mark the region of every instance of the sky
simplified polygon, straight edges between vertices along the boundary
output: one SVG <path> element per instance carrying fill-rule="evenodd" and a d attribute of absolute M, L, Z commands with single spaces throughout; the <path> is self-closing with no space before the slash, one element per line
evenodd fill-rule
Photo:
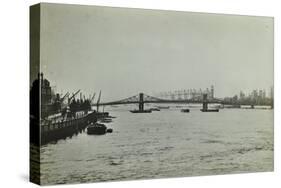
<path fill-rule="evenodd" d="M 70 5 L 49 4 L 43 3 L 41 9 L 40 68 L 57 92 L 74 92 L 79 89 L 87 96 L 102 89 L 102 101 L 109 101 L 121 99 L 135 95 L 141 92 L 151 94 L 159 92 L 193 88 L 205 88 L 214 85 L 216 97 L 234 96 L 241 90 L 248 92 L 254 89 L 269 89 L 273 84 L 273 18 L 267 17 L 226 15 L 169 11 L 118 8 Z"/>

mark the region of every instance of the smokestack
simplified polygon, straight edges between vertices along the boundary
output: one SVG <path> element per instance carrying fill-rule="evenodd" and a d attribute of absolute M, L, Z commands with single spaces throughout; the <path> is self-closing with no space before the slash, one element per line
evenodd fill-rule
<path fill-rule="evenodd" d="M 41 71 L 40 75 L 41 77 L 41 86 L 43 86 L 43 73 Z"/>

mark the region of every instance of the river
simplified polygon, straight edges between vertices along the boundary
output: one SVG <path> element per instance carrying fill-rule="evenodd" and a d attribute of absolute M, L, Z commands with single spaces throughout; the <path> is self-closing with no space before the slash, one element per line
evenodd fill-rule
<path fill-rule="evenodd" d="M 222 109 L 217 113 L 206 113 L 200 112 L 199 108 L 190 108 L 190 113 L 181 113 L 179 108 L 164 109 L 147 114 L 132 114 L 128 110 L 135 108 L 131 105 L 106 109 L 112 116 L 116 116 L 112 123 L 105 124 L 114 132 L 99 136 L 87 135 L 86 131 L 67 139 L 48 144 L 41 147 L 41 184 L 79 183 L 87 182 L 140 179 L 207 175 L 272 171 L 273 167 L 273 110 L 251 109 Z"/>

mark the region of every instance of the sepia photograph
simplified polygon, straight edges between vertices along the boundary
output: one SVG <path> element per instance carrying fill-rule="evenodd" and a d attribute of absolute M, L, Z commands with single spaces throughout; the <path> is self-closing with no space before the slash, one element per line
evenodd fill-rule
<path fill-rule="evenodd" d="M 30 6 L 30 80 L 29 84 L 30 102 L 30 181 L 42 185 L 167 178 L 262 172 L 274 171 L 274 17 L 222 14 L 112 7 L 45 3 Z"/>

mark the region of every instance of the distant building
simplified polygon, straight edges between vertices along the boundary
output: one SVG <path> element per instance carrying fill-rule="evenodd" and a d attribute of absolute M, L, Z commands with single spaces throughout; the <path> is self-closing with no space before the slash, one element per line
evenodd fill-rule
<path fill-rule="evenodd" d="M 274 90 L 272 86 L 270 89 L 270 98 L 273 99 L 274 97 Z"/>
<path fill-rule="evenodd" d="M 211 98 L 214 98 L 214 86 L 212 84 L 211 89 Z"/>
<path fill-rule="evenodd" d="M 243 100 L 245 97 L 246 96 L 244 92 L 242 91 L 240 91 L 240 93 L 239 98 Z"/>
<path fill-rule="evenodd" d="M 263 97 L 263 92 L 264 91 L 260 90 L 259 91 L 258 97 L 262 99 Z"/>
<path fill-rule="evenodd" d="M 252 93 L 251 97 L 252 95 L 252 99 L 256 100 L 258 97 L 258 91 L 257 90 L 253 90 Z"/>
<path fill-rule="evenodd" d="M 50 83 L 48 80 L 43 78 L 43 73 L 41 73 L 40 75 L 41 79 L 40 77 L 41 87 L 41 105 L 47 105 L 51 103 L 52 97 L 52 93 Z"/>
<path fill-rule="evenodd" d="M 266 97 L 266 91 L 264 89 L 262 93 L 262 98 L 265 99 Z"/>

